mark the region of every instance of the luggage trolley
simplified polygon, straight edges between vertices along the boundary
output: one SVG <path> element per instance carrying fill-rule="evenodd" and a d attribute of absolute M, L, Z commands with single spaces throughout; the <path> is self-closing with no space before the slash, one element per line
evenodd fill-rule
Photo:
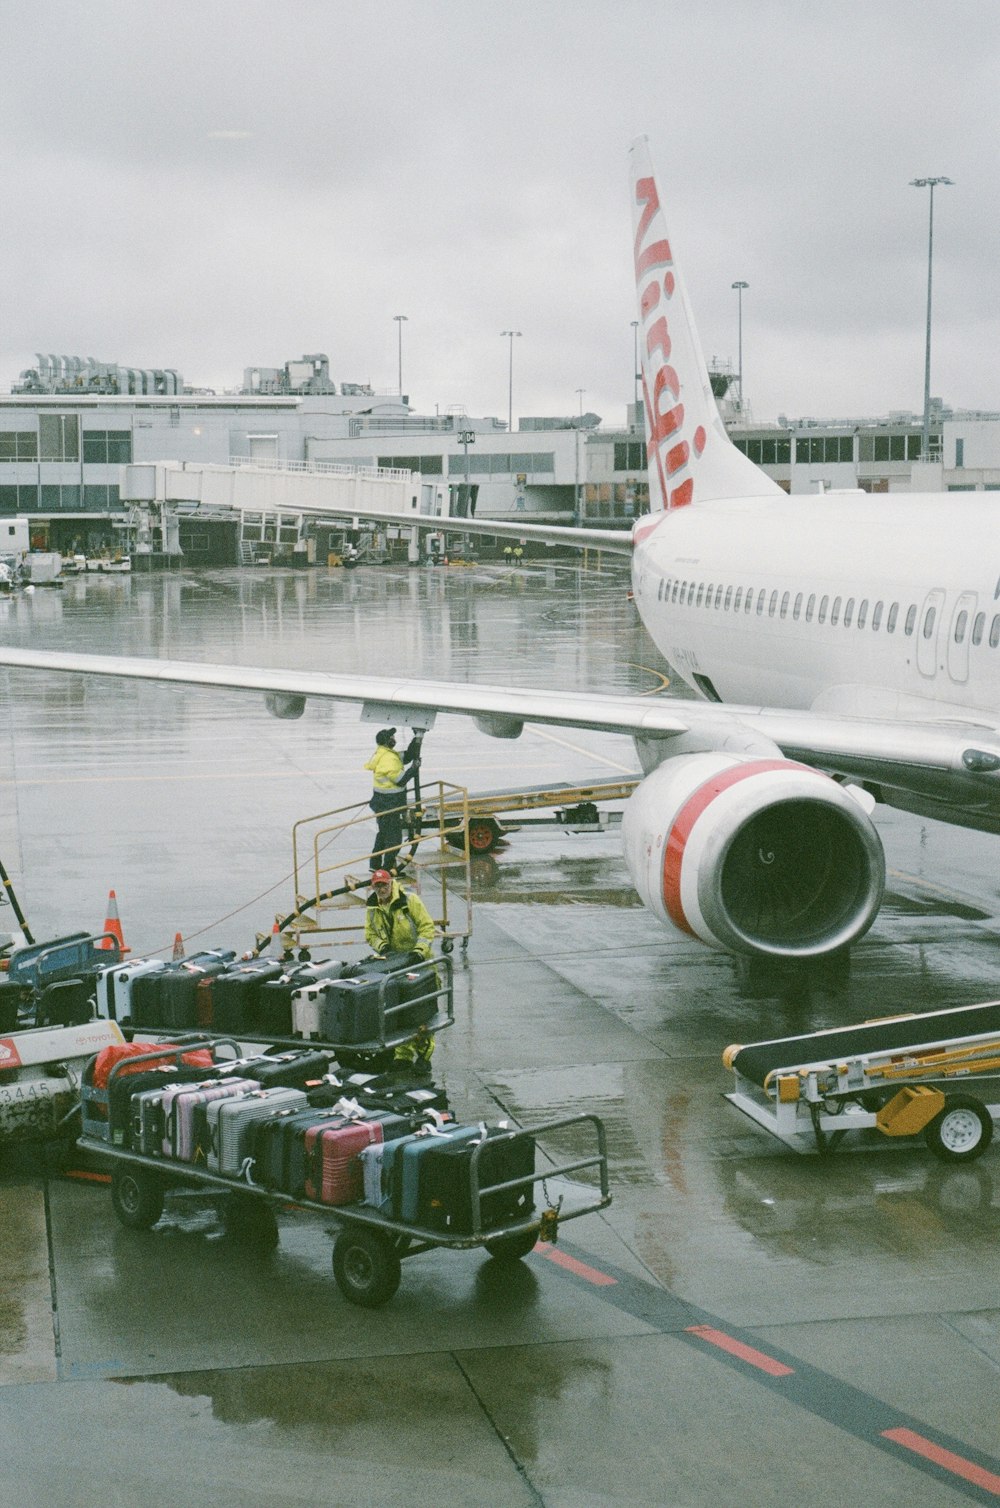
<path fill-rule="evenodd" d="M 526 1256 L 541 1238 L 555 1240 L 557 1224 L 600 1210 L 610 1205 L 605 1126 L 596 1115 L 580 1114 L 494 1136 L 473 1147 L 468 1165 L 470 1230 L 448 1231 L 390 1217 L 365 1204 L 329 1205 L 255 1185 L 249 1178 L 222 1174 L 165 1157 L 159 1158 L 114 1145 L 102 1136 L 100 1116 L 88 1112 L 87 1098 L 107 1101 L 114 1077 L 124 1065 L 116 1063 L 110 1072 L 107 1091 L 85 1091 L 84 1130 L 78 1146 L 110 1166 L 112 1209 L 123 1227 L 148 1231 L 162 1215 L 166 1193 L 175 1188 L 205 1188 L 224 1196 L 229 1206 L 223 1217 L 232 1233 L 268 1249 L 278 1240 L 276 1209 L 304 1210 L 331 1222 L 333 1275 L 345 1299 L 358 1306 L 373 1309 L 385 1305 L 399 1288 L 402 1260 L 438 1248 L 465 1250 L 481 1247 L 497 1262 L 515 1262 Z M 582 1154 L 510 1180 L 489 1182 L 479 1176 L 483 1148 L 546 1138 L 575 1130 L 584 1133 L 588 1144 Z M 483 1217 L 483 1203 L 490 1195 L 541 1184 L 544 1198 L 551 1199 L 547 1185 L 557 1182 L 560 1190 L 557 1207 L 486 1226 Z M 128 1058 L 128 1065 L 180 1055 L 200 1047 L 216 1048 L 219 1043 L 205 1039 Z M 595 1183 L 576 1181 L 571 1175 L 589 1172 Z"/>

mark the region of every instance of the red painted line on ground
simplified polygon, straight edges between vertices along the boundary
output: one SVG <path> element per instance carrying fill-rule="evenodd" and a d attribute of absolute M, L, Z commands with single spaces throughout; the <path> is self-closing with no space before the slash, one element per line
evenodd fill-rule
<path fill-rule="evenodd" d="M 708 1326 L 700 1325 L 686 1327 L 687 1331 L 773 1376 L 793 1375 L 794 1369 L 756 1349 L 741 1342 L 726 1333 Z"/>
<path fill-rule="evenodd" d="M 956 1454 L 935 1444 L 916 1432 L 904 1427 L 882 1431 L 883 1437 L 897 1443 L 974 1484 L 1000 1497 L 1000 1475 L 987 1470 Z"/>
<path fill-rule="evenodd" d="M 578 1276 L 597 1286 L 616 1285 L 618 1280 L 586 1264 L 553 1246 L 543 1243 L 538 1243 L 533 1251 Z"/>
<path fill-rule="evenodd" d="M 81 1170 L 70 1169 L 65 1171 L 65 1177 L 106 1184 L 111 1184 L 111 1175 Z"/>

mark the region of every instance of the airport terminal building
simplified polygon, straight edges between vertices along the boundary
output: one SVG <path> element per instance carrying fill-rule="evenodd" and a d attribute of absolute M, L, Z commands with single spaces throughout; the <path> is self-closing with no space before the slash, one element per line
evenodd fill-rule
<path fill-rule="evenodd" d="M 604 429 L 599 416 L 521 417 L 512 434 L 503 420 L 456 412 L 423 416 L 412 411 L 405 394 L 330 379 L 328 357 L 318 353 L 287 362 L 280 368 L 247 368 L 241 392 L 221 395 L 188 389 L 175 369 L 140 370 L 64 357 L 42 357 L 0 401 L 0 516 L 25 515 L 31 522 L 33 544 L 65 552 L 97 540 L 129 543 L 143 499 L 126 495 L 138 463 L 166 462 L 303 471 L 350 468 L 404 470 L 443 488 L 478 516 L 626 527 L 649 506 L 641 414 L 630 404 L 626 428 Z M 922 416 L 902 412 L 885 418 L 826 421 L 803 419 L 756 427 L 726 396 L 722 380 L 719 405 L 735 444 L 788 491 L 806 497 L 834 488 L 860 488 L 871 493 L 1000 489 L 1000 414 L 957 414 L 937 403 L 931 415 L 930 456 L 922 460 Z M 181 524 L 180 549 L 189 562 L 221 563 L 210 519 Z"/>

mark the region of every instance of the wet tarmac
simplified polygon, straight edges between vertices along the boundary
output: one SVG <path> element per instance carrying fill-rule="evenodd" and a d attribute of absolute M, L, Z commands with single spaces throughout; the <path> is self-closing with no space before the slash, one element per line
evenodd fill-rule
<path fill-rule="evenodd" d="M 726 1043 L 997 996 L 1000 922 L 995 841 L 889 813 L 878 815 L 890 866 L 886 906 L 848 968 L 743 987 L 733 962 L 659 929 L 631 894 L 616 834 L 528 827 L 476 867 L 469 953 L 456 952 L 456 1026 L 440 1035 L 435 1066 L 460 1114 L 532 1124 L 556 1114 L 599 1112 L 608 1127 L 613 1202 L 510 1271 L 473 1252 L 429 1252 L 404 1262 L 400 1293 L 375 1314 L 348 1306 L 330 1277 L 330 1239 L 321 1222 L 284 1213 L 276 1251 L 254 1256 L 229 1236 L 206 1198 L 175 1199 L 151 1233 L 126 1232 L 112 1217 L 106 1186 L 16 1155 L 0 1166 L 0 1500 L 57 1508 L 98 1503 L 550 1505 L 874 1502 L 943 1504 L 1000 1499 L 1000 1147 L 962 1168 L 935 1163 L 921 1144 L 854 1139 L 829 1159 L 795 1156 L 729 1107 L 720 1055 Z M 246 946 L 289 902 L 292 822 L 361 799 L 371 732 L 352 710 L 311 704 L 301 722 L 273 721 L 254 697 L 3 673 L 0 677 L 0 853 L 38 936 L 100 925 L 113 886 L 133 952 L 168 950 L 178 929 L 189 946 Z M 17 644 L 656 693 L 660 665 L 627 600 L 625 576 L 552 565 L 512 573 L 500 566 L 91 578 L 0 604 L 0 637 Z M 636 765 L 627 741 L 541 729 L 504 744 L 443 718 L 425 744 L 425 774 L 478 789 L 625 774 Z"/>

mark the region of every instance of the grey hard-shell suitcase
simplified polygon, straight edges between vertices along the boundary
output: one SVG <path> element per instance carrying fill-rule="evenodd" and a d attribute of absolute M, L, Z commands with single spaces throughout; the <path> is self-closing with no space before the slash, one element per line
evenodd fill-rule
<path fill-rule="evenodd" d="M 248 1160 L 252 1160 L 251 1137 L 257 1123 L 278 1111 L 307 1109 L 309 1104 L 303 1091 L 290 1088 L 257 1089 L 233 1099 L 222 1099 L 209 1103 L 206 1109 L 208 1136 L 206 1159 L 208 1168 L 224 1174 L 240 1174 Z"/>

